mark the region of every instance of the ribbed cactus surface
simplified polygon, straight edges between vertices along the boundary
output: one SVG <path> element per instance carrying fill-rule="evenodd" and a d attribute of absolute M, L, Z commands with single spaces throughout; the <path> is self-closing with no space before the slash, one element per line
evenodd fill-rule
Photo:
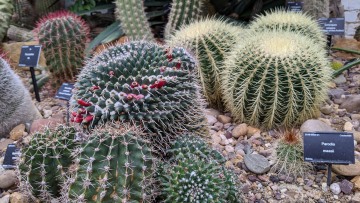
<path fill-rule="evenodd" d="M 0 42 L 2 41 L 6 34 L 6 32 L 8 28 L 11 17 L 13 13 L 13 9 L 12 0 L 0 0 L 0 37 Z"/>
<path fill-rule="evenodd" d="M 313 19 L 307 14 L 299 12 L 294 12 L 282 10 L 273 10 L 275 11 L 267 12 L 263 15 L 257 17 L 251 24 L 249 28 L 256 32 L 260 32 L 264 31 L 264 32 L 276 30 L 284 30 L 293 32 L 301 34 L 307 36 L 320 44 L 324 46 L 326 45 L 326 38 L 319 25 L 317 21 Z"/>
<path fill-rule="evenodd" d="M 330 14 L 330 0 L 303 0 L 303 3 L 304 5 L 302 10 L 311 16 L 315 19 L 324 18 L 328 18 Z"/>
<path fill-rule="evenodd" d="M 54 82 L 58 84 L 63 81 L 70 82 L 74 80 L 79 70 L 83 66 L 84 52 L 88 41 L 89 29 L 82 19 L 74 14 L 67 11 L 60 11 L 51 13 L 41 19 L 38 23 L 36 30 L 36 36 L 38 39 L 46 58 L 48 69 Z"/>
<path fill-rule="evenodd" d="M 295 33 L 282 31 L 268 31 L 254 34 L 245 41 L 243 45 L 236 48 L 226 60 L 226 72 L 224 75 L 223 89 L 227 106 L 236 120 L 255 126 L 266 129 L 282 126 L 289 127 L 299 124 L 308 119 L 314 117 L 319 116 L 319 105 L 325 98 L 331 70 L 330 65 L 327 59 L 325 49 L 307 37 Z"/>
<path fill-rule="evenodd" d="M 117 19 L 121 21 L 121 25 L 125 32 L 128 38 L 132 40 L 142 40 L 155 41 L 154 37 L 151 31 L 149 23 L 145 13 L 144 0 L 133 0 L 129 1 L 125 0 L 115 0 L 116 8 L 116 15 Z"/>
<path fill-rule="evenodd" d="M 206 0 L 173 0 L 173 2 L 171 5 L 171 9 L 168 22 L 165 28 L 165 37 L 168 38 L 177 30 L 183 25 L 185 24 L 189 24 L 190 22 L 199 20 L 202 16 L 202 8 L 205 1 Z"/>
<path fill-rule="evenodd" d="M 221 78 L 220 76 L 224 68 L 223 62 L 225 57 L 233 48 L 237 43 L 241 43 L 243 35 L 241 34 L 243 29 L 239 26 L 232 25 L 223 20 L 215 19 L 204 19 L 181 27 L 180 30 L 175 32 L 175 33 L 167 43 L 173 46 L 183 46 L 191 50 L 195 55 L 199 62 L 198 74 L 203 88 L 203 92 L 210 106 L 220 109 L 223 109 L 221 82 Z"/>
<path fill-rule="evenodd" d="M 193 72 L 195 67 L 195 60 L 182 48 L 175 48 L 171 49 L 146 42 L 132 42 L 112 47 L 98 55 L 88 62 L 81 73 L 75 85 L 76 89 L 71 102 L 73 113 L 72 121 L 80 123 L 84 126 L 93 127 L 99 124 L 114 121 L 135 123 L 144 127 L 146 131 L 161 148 L 180 132 L 186 130 L 194 130 L 199 134 L 204 133 L 199 130 L 205 127 L 202 102 L 199 98 L 199 92 Z"/>
<path fill-rule="evenodd" d="M 0 137 L 7 137 L 9 132 L 16 126 L 22 123 L 30 122 L 41 116 L 40 114 L 34 105 L 28 91 L 23 84 L 20 78 L 13 71 L 7 61 L 0 57 L 0 86 L 3 88 L 0 88 Z"/>
<path fill-rule="evenodd" d="M 61 187 L 64 180 L 66 171 L 72 163 L 71 152 L 78 145 L 75 141 L 76 137 L 76 129 L 71 127 L 59 126 L 53 130 L 47 129 L 42 133 L 35 133 L 29 144 L 29 146 L 24 148 L 22 154 L 21 162 L 19 166 L 19 170 L 21 177 L 21 186 L 28 193 L 45 202 L 49 202 L 55 198 L 60 197 Z"/>
<path fill-rule="evenodd" d="M 12 22 L 23 27 L 30 28 L 31 28 L 34 26 L 36 14 L 35 14 L 33 6 L 32 6 L 28 0 L 13 0 L 14 9 L 15 11 L 12 20 Z"/>
<path fill-rule="evenodd" d="M 152 190 L 152 176 L 154 169 L 155 160 L 152 156 L 152 150 L 148 147 L 147 142 L 137 138 L 139 132 L 123 127 L 120 130 L 106 126 L 104 129 L 98 129 L 93 132 L 92 137 L 87 143 L 83 144 L 78 151 L 76 162 L 77 166 L 73 176 L 68 181 L 67 188 L 69 196 L 65 200 L 78 203 L 85 202 L 149 202 L 155 193 Z"/>

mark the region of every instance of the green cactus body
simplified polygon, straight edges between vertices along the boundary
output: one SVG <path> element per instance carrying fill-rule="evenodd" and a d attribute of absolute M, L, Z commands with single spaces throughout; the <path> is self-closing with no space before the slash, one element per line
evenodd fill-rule
<path fill-rule="evenodd" d="M 47 14 L 53 12 L 57 11 L 61 9 L 61 2 L 58 0 L 35 0 L 34 3 L 34 7 L 35 11 L 38 16 L 42 16 Z"/>
<path fill-rule="evenodd" d="M 295 12 L 280 10 L 275 10 L 271 12 L 268 12 L 264 15 L 258 17 L 250 24 L 249 28 L 255 32 L 265 32 L 275 30 L 282 30 L 289 31 L 301 34 L 307 36 L 323 46 L 326 46 L 326 38 L 317 22 L 307 15 L 299 12 Z"/>
<path fill-rule="evenodd" d="M 121 130 L 105 127 L 106 129 L 99 129 L 94 131 L 90 140 L 79 149 L 79 154 L 75 156 L 78 157 L 75 161 L 78 165 L 73 177 L 69 179 L 69 184 L 67 184 L 68 192 L 70 202 L 139 202 L 149 202 L 155 193 L 152 190 L 152 176 L 155 166 L 155 161 L 152 155 L 152 151 L 147 145 L 148 143 L 138 138 L 139 132 L 131 130 L 126 127 Z"/>
<path fill-rule="evenodd" d="M 242 30 L 241 27 L 237 27 L 233 25 L 229 24 L 225 21 L 216 19 L 204 19 L 184 26 L 172 36 L 168 43 L 174 46 L 183 46 L 191 50 L 192 50 L 199 62 L 199 68 L 198 73 L 203 89 L 204 95 L 211 107 L 223 109 L 221 85 L 221 79 L 220 75 L 223 71 L 224 68 L 223 63 L 225 57 L 233 48 L 236 44 L 242 41 L 239 36 Z"/>
<path fill-rule="evenodd" d="M 69 82 L 73 81 L 78 71 L 83 66 L 84 52 L 88 40 L 89 28 L 81 18 L 67 11 L 60 11 L 49 14 L 38 22 L 36 31 L 36 35 L 43 50 L 51 76 L 55 83 L 59 84 L 64 81 Z"/>
<path fill-rule="evenodd" d="M 1 0 L 0 3 L 0 43 L 6 35 L 6 32 L 9 26 L 9 24 L 11 17 L 13 13 L 13 9 L 12 0 Z"/>
<path fill-rule="evenodd" d="M 65 179 L 64 178 L 65 173 L 72 162 L 71 156 L 72 150 L 78 145 L 75 141 L 76 135 L 76 129 L 71 127 L 58 126 L 55 130 L 46 129 L 44 133 L 36 133 L 31 140 L 29 146 L 24 149 L 19 167 L 19 171 L 21 176 L 21 187 L 28 193 L 46 202 L 51 202 L 49 201 L 60 196 L 61 189 L 61 185 Z"/>
<path fill-rule="evenodd" d="M 183 131 L 193 130 L 199 134 L 205 134 L 207 129 L 203 113 L 203 106 L 201 102 L 198 88 L 192 72 L 196 66 L 194 60 L 183 48 L 175 48 L 171 49 L 145 42 L 132 42 L 112 47 L 97 56 L 87 63 L 77 80 L 76 87 L 71 103 L 73 114 L 72 120 L 85 126 L 93 127 L 98 124 L 105 123 L 109 121 L 119 121 L 140 124 L 152 138 L 153 143 L 159 145 L 155 148 L 164 149 L 173 138 Z"/>
<path fill-rule="evenodd" d="M 142 40 L 155 41 L 154 37 L 151 31 L 149 23 L 145 13 L 143 0 L 134 0 L 130 1 L 122 0 L 115 0 L 116 8 L 116 15 L 117 19 L 121 21 L 121 25 L 129 39 L 134 40 Z"/>
<path fill-rule="evenodd" d="M 172 4 L 171 9 L 169 16 L 169 20 L 165 28 L 165 37 L 168 38 L 177 30 L 183 25 L 185 24 L 189 24 L 190 22 L 199 20 L 202 16 L 202 9 L 204 2 L 204 0 L 174 0 Z"/>
<path fill-rule="evenodd" d="M 247 38 L 243 45 L 237 47 L 226 60 L 226 70 L 224 76 L 223 88 L 225 96 L 226 104 L 235 119 L 263 129 L 268 129 L 281 126 L 286 127 L 290 127 L 297 125 L 310 118 L 319 116 L 319 104 L 326 98 L 327 85 L 330 79 L 331 70 L 329 62 L 327 59 L 325 49 L 307 37 L 295 33 L 282 31 L 277 31 L 262 32 L 254 34 L 252 37 Z"/>
<path fill-rule="evenodd" d="M 42 116 L 40 114 L 34 105 L 28 91 L 23 84 L 21 80 L 13 71 L 8 63 L 4 59 L 0 57 L 0 86 L 3 88 L 0 88 L 0 138 L 7 137 L 9 132 L 16 126 L 22 123 L 30 122 Z"/>
<path fill-rule="evenodd" d="M 31 30 L 34 25 L 35 21 L 35 14 L 34 10 L 32 6 L 29 2 L 28 0 L 13 0 L 15 15 L 13 16 L 12 23 L 16 24 L 22 27 L 31 28 Z"/>

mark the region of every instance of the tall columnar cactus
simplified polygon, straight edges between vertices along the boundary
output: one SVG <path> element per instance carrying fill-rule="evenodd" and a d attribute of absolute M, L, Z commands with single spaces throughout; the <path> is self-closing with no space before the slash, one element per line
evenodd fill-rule
<path fill-rule="evenodd" d="M 302 10 L 311 16 L 315 19 L 324 18 L 328 18 L 330 13 L 330 0 L 304 0 L 303 3 L 304 5 Z"/>
<path fill-rule="evenodd" d="M 37 15 L 40 16 L 46 15 L 46 14 L 57 11 L 61 9 L 61 1 L 57 0 L 35 0 L 33 4 L 34 4 L 34 9 Z"/>
<path fill-rule="evenodd" d="M 203 88 L 203 92 L 210 106 L 220 109 L 224 108 L 223 107 L 221 85 L 221 79 L 220 75 L 224 70 L 223 61 L 225 57 L 233 48 L 236 44 L 242 41 L 240 37 L 242 31 L 241 27 L 236 26 L 229 24 L 225 21 L 216 19 L 204 19 L 184 26 L 171 37 L 168 43 L 174 46 L 184 46 L 189 49 L 192 50 L 199 62 L 199 67 L 198 74 Z"/>
<path fill-rule="evenodd" d="M 276 30 L 284 30 L 302 34 L 309 37 L 313 39 L 320 44 L 324 46 L 326 45 L 326 38 L 319 25 L 316 20 L 312 19 L 309 15 L 298 12 L 294 12 L 282 10 L 276 10 L 269 12 L 267 12 L 263 15 L 257 17 L 251 24 L 249 28 L 255 32 L 264 32 Z"/>
<path fill-rule="evenodd" d="M 185 24 L 189 24 L 190 22 L 199 20 L 202 16 L 202 8 L 205 1 L 206 0 L 173 0 L 173 2 L 171 6 L 171 10 L 169 16 L 169 20 L 165 28 L 165 37 L 168 38 L 177 30 L 183 25 Z"/>
<path fill-rule="evenodd" d="M 72 163 L 71 155 L 73 150 L 77 145 L 76 140 L 76 129 L 72 127 L 59 126 L 53 130 L 47 129 L 42 133 L 38 133 L 33 136 L 28 147 L 24 148 L 19 166 L 19 170 L 21 177 L 21 188 L 28 194 L 36 197 L 45 202 L 49 202 L 54 199 L 60 196 L 61 192 L 61 186 L 64 181 L 65 174 L 67 170 Z"/>
<path fill-rule="evenodd" d="M 73 81 L 78 71 L 83 66 L 84 52 L 88 40 L 89 28 L 82 19 L 74 14 L 67 11 L 57 11 L 59 12 L 50 13 L 39 21 L 36 30 L 36 35 L 41 45 L 46 58 L 48 68 L 52 76 L 56 83 L 59 83 L 59 80 Z"/>
<path fill-rule="evenodd" d="M 0 42 L 2 41 L 6 34 L 7 28 L 8 30 L 9 22 L 13 13 L 13 9 L 12 0 L 0 0 L 0 37 Z"/>
<path fill-rule="evenodd" d="M 8 64 L 4 59 L 0 57 L 0 86 L 3 88 L 0 88 L 0 138 L 7 137 L 9 132 L 16 126 L 22 123 L 30 122 L 42 116 L 40 114 L 32 102 L 31 98 L 28 91 L 23 84 L 21 80 L 13 71 Z"/>
<path fill-rule="evenodd" d="M 237 47 L 226 60 L 226 72 L 224 76 L 223 89 L 225 93 L 225 98 L 227 106 L 236 120 L 244 122 L 265 129 L 282 126 L 289 127 L 299 124 L 307 119 L 319 116 L 319 104 L 324 101 L 331 72 L 330 65 L 326 57 L 326 50 L 309 38 L 292 32 L 278 31 L 269 31 L 267 32 L 256 33 L 251 37 L 247 38 L 243 45 Z"/>
<path fill-rule="evenodd" d="M 200 99 L 199 90 L 193 75 L 195 61 L 183 48 L 177 48 L 169 49 L 152 43 L 142 42 L 131 42 L 126 44 L 112 47 L 90 60 L 81 72 L 75 85 L 76 89 L 71 102 L 73 113 L 72 121 L 80 123 L 84 126 L 93 127 L 98 124 L 114 121 L 130 122 L 143 126 L 157 148 L 162 149 L 175 137 L 182 131 L 193 130 L 199 134 L 203 134 L 207 128 L 203 114 L 203 106 Z"/>
<path fill-rule="evenodd" d="M 78 152 L 75 162 L 77 166 L 73 175 L 65 186 L 67 196 L 62 202 L 75 202 L 79 203 L 84 202 L 149 202 L 154 196 L 152 175 L 155 168 L 155 160 L 152 156 L 152 151 L 148 146 L 147 142 L 138 138 L 140 132 L 138 132 L 125 126 L 120 127 L 120 130 L 115 127 L 107 127 L 97 129 L 93 132 L 92 136 L 88 142 L 82 145 Z"/>
<path fill-rule="evenodd" d="M 115 0 L 116 8 L 116 15 L 117 19 L 121 21 L 121 25 L 129 39 L 134 40 L 142 40 L 155 41 L 154 37 L 151 31 L 149 23 L 145 13 L 144 2 L 143 0 L 133 0 L 129 1 L 123 0 Z"/>
<path fill-rule="evenodd" d="M 12 19 L 12 23 L 14 23 L 22 27 L 31 28 L 34 26 L 35 20 L 36 15 L 33 7 L 28 0 L 13 0 L 14 10 L 14 14 Z"/>

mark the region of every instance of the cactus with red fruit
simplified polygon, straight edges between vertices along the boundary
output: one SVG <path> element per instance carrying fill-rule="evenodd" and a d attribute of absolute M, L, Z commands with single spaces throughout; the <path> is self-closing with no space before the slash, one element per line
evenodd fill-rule
<path fill-rule="evenodd" d="M 79 76 L 71 103 L 73 111 L 72 121 L 79 123 L 90 128 L 109 121 L 118 121 L 134 123 L 143 126 L 157 148 L 163 150 L 180 131 L 193 130 L 200 135 L 206 133 L 206 125 L 203 113 L 203 107 L 194 74 L 195 60 L 182 48 L 176 48 L 170 49 L 153 43 L 141 42 L 129 42 L 129 43 L 112 47 L 101 53 L 88 62 Z"/>
<path fill-rule="evenodd" d="M 88 41 L 89 29 L 82 19 L 74 14 L 67 11 L 59 11 L 57 12 L 51 13 L 44 17 L 38 22 L 36 30 L 36 35 L 43 50 L 47 63 L 47 67 L 55 83 L 59 83 L 59 80 L 63 80 L 70 82 L 74 80 L 79 70 L 83 65 L 84 53 Z"/>

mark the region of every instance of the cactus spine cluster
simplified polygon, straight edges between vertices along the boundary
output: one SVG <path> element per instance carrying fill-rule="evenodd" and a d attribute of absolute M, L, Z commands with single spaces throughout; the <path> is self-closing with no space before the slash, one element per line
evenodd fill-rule
<path fill-rule="evenodd" d="M 30 122 L 41 116 L 40 114 L 34 105 L 28 91 L 23 84 L 21 80 L 13 71 L 8 63 L 4 59 L 0 57 L 0 84 L 2 88 L 0 88 L 0 137 L 6 137 L 12 128 L 22 123 Z"/>
<path fill-rule="evenodd" d="M 12 0 L 0 0 L 0 14 L 1 12 L 0 19 L 0 42 L 2 41 L 6 34 L 9 24 L 11 17 L 13 13 L 13 9 Z"/>
<path fill-rule="evenodd" d="M 183 24 L 189 24 L 190 22 L 199 20 L 202 16 L 202 8 L 205 0 L 173 0 L 173 2 L 171 6 L 171 10 L 169 16 L 169 20 L 166 26 L 165 31 L 165 37 L 169 38 L 174 32 L 174 31 L 179 29 Z"/>
<path fill-rule="evenodd" d="M 330 78 L 331 70 L 330 65 L 326 57 L 326 50 L 309 38 L 295 33 L 278 30 L 255 34 L 244 41 L 242 45 L 237 47 L 226 60 L 226 69 L 224 76 L 223 88 L 227 106 L 236 120 L 265 129 L 282 126 L 289 127 L 299 124 L 308 119 L 314 117 L 319 116 L 319 105 L 324 99 L 326 95 L 327 85 Z"/>
<path fill-rule="evenodd" d="M 154 37 L 151 31 L 149 23 L 144 10 L 144 0 L 133 0 L 129 1 L 123 0 L 116 0 L 116 15 L 117 19 L 121 21 L 121 25 L 129 39 L 134 40 L 142 40 L 155 41 Z"/>
<path fill-rule="evenodd" d="M 315 41 L 320 44 L 324 46 L 326 45 L 326 38 L 317 22 L 318 21 L 313 20 L 309 15 L 298 12 L 294 12 L 282 10 L 276 10 L 269 12 L 267 12 L 263 15 L 257 17 L 251 24 L 249 28 L 255 32 L 263 32 L 281 30 L 289 31 L 301 34 L 307 36 Z"/>
<path fill-rule="evenodd" d="M 194 78 L 195 61 L 183 48 L 166 48 L 152 43 L 135 41 L 112 47 L 93 58 L 84 68 L 78 78 L 71 104 L 73 111 L 72 121 L 90 127 L 110 121 L 118 121 L 134 123 L 143 126 L 158 148 L 163 149 L 180 131 L 193 130 L 200 134 L 206 125 L 204 121 L 202 105 L 199 94 L 199 89 Z"/>
<path fill-rule="evenodd" d="M 64 176 L 68 168 L 72 163 L 71 155 L 72 151 L 77 145 L 75 141 L 76 137 L 76 129 L 69 127 L 59 126 L 53 130 L 47 129 L 42 133 L 36 133 L 32 138 L 29 144 L 29 146 L 24 149 L 19 167 L 19 171 L 21 176 L 21 186 L 23 190 L 31 196 L 35 196 L 43 201 L 48 202 L 60 196 L 61 192 L 61 186 L 65 180 Z"/>
<path fill-rule="evenodd" d="M 191 50 L 192 50 L 199 62 L 199 68 L 198 73 L 205 97 L 210 105 L 219 109 L 223 109 L 221 85 L 221 79 L 220 74 L 223 72 L 224 68 L 223 62 L 225 57 L 233 48 L 238 43 L 242 40 L 239 36 L 242 30 L 241 28 L 230 24 L 223 20 L 213 19 L 204 19 L 184 26 L 171 37 L 168 43 L 174 46 L 183 46 Z"/>
<path fill-rule="evenodd" d="M 70 82 L 74 80 L 76 75 L 83 64 L 84 54 L 89 33 L 89 28 L 82 19 L 74 14 L 67 11 L 57 11 L 59 12 L 50 13 L 39 21 L 36 30 L 36 35 L 41 45 L 46 58 L 48 69 L 55 83 L 59 84 L 63 80 Z"/>
<path fill-rule="evenodd" d="M 69 180 L 65 188 L 68 192 L 68 197 L 65 198 L 66 202 L 76 202 L 80 203 L 85 202 L 149 202 L 155 193 L 152 189 L 153 182 L 152 177 L 155 166 L 155 161 L 152 155 L 152 151 L 148 146 L 147 142 L 138 138 L 139 132 L 125 126 L 117 127 L 106 126 L 103 129 L 99 128 L 94 131 L 89 141 L 81 146 L 76 157 L 75 163 L 77 164 L 76 169 L 73 175 Z"/>

